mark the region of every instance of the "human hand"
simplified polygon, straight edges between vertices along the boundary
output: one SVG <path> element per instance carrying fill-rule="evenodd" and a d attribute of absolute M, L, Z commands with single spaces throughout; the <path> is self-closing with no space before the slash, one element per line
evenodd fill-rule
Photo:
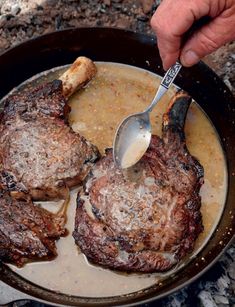
<path fill-rule="evenodd" d="M 151 20 L 151 25 L 157 36 L 157 42 L 164 69 L 166 70 L 178 60 L 179 58 L 183 66 L 191 66 L 195 64 L 203 57 L 214 51 L 226 43 L 235 39 L 235 0 L 163 0 L 153 16 Z M 200 28 L 182 45 L 182 39 L 184 35 L 196 21 L 205 16 L 211 17 L 210 22 Z"/>

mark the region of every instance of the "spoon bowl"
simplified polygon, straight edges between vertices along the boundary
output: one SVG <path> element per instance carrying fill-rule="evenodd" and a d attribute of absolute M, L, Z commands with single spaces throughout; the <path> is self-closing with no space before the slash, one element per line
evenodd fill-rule
<path fill-rule="evenodd" d="M 151 129 L 150 118 L 149 114 L 160 99 L 165 93 L 168 89 L 174 80 L 182 66 L 179 62 L 176 62 L 166 73 L 162 81 L 152 102 L 144 112 L 133 114 L 125 118 L 119 126 L 116 133 L 114 140 L 113 149 L 113 155 L 114 161 L 118 167 L 122 168 L 126 168 L 130 167 L 138 162 L 142 157 L 145 153 L 149 146 L 151 139 Z"/>
<path fill-rule="evenodd" d="M 149 146 L 151 138 L 151 127 L 150 120 L 148 112 L 140 112 L 142 113 L 137 113 L 127 117 L 123 121 L 118 128 L 116 133 L 114 146 L 113 155 L 117 165 L 122 168 L 127 168 L 133 165 L 133 161 L 135 162 L 139 161 L 146 151 Z"/>

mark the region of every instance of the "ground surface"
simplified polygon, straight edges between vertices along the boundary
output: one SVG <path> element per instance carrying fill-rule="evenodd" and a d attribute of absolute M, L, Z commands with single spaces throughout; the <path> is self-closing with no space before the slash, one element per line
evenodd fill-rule
<path fill-rule="evenodd" d="M 150 27 L 149 22 L 150 18 L 160 2 L 160 0 L 80 0 L 0 0 L 0 53 L 17 44 L 27 39 L 53 31 L 70 27 L 91 26 L 108 26 L 117 27 L 134 30 L 140 32 L 152 34 L 153 33 Z M 235 93 L 235 43 L 231 43 L 224 47 L 205 59 L 206 63 L 210 65 L 224 81 L 231 90 Z"/>
<path fill-rule="evenodd" d="M 160 1 L 144 0 L 80 0 L 0 0 L 0 53 L 21 42 L 39 35 L 70 27 L 91 26 L 109 26 L 129 29 L 144 33 L 153 34 L 149 24 L 149 20 Z M 172 295 L 158 303 L 152 303 L 151 306 L 162 306 L 166 307 L 177 306 L 187 306 L 191 307 L 196 306 L 212 307 L 221 306 L 235 306 L 235 245 L 233 245 L 224 255 L 218 263 L 201 278 L 196 282 L 173 295 Z M 205 59 L 205 61 L 224 81 L 230 89 L 235 95 L 235 42 L 223 47 L 219 50 Z M 20 306 L 42 306 L 30 303 L 28 304 L 24 303 Z M 0 286 L 0 300 L 1 298 L 1 284 Z"/>

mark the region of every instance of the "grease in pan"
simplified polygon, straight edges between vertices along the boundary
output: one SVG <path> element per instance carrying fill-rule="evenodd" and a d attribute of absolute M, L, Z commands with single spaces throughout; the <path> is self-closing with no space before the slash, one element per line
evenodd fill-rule
<path fill-rule="evenodd" d="M 93 143 L 97 145 L 101 151 L 111 146 L 114 132 L 121 119 L 132 112 L 140 110 L 151 100 L 160 78 L 145 71 L 122 65 L 102 63 L 98 65 L 98 76 L 86 89 L 72 97 L 71 102 L 72 111 L 70 115 L 70 122 L 74 130 L 78 131 Z M 172 272 L 163 275 L 155 274 L 150 275 L 121 274 L 88 264 L 82 254 L 78 253 L 71 236 L 58 241 L 58 249 L 59 255 L 57 259 L 51 263 L 31 264 L 17 272 L 28 279 L 40 285 L 65 293 L 91 297 L 102 296 L 110 296 L 127 293 L 145 288 L 164 278 Z M 189 109 L 188 118 L 186 122 L 186 139 L 190 152 L 199 159 L 205 170 L 205 183 L 201 190 L 203 222 L 205 230 L 199 238 L 193 256 L 197 253 L 206 242 L 218 223 L 223 208 L 226 192 L 226 168 L 223 153 L 216 132 L 208 119 L 197 105 L 193 104 Z M 174 92 L 173 88 L 170 95 L 163 99 L 152 118 L 153 122 L 157 116 L 158 125 L 154 125 L 154 133 L 161 136 L 161 117 L 170 98 Z M 69 231 L 73 230 L 76 191 L 73 191 L 69 210 L 68 225 Z M 210 159 L 212 152 L 214 159 Z M 48 277 L 45 279 L 45 271 Z M 131 102 L 126 105 L 126 101 Z M 111 278 L 113 282 L 109 283 Z"/>

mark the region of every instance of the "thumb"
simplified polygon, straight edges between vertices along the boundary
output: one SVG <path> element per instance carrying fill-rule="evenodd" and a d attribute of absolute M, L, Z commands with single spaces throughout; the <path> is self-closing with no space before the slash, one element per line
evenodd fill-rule
<path fill-rule="evenodd" d="M 196 32 L 193 35 L 186 43 L 183 47 L 180 56 L 180 60 L 183 66 L 191 66 L 197 63 L 200 59 L 216 50 L 223 45 L 231 40 L 235 39 L 235 24 L 234 11 L 231 17 L 226 16 L 226 18 L 223 16 L 218 16 L 208 24 L 204 26 Z"/>

